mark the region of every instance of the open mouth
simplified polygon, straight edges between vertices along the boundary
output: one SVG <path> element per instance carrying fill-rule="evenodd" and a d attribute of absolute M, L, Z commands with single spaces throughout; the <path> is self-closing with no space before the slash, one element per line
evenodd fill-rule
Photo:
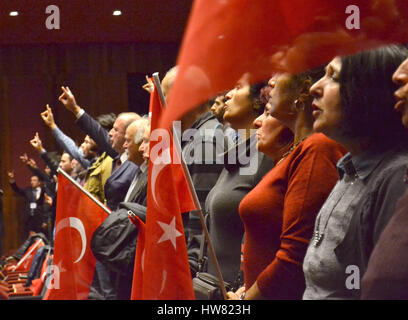
<path fill-rule="evenodd" d="M 402 100 L 398 100 L 394 107 L 394 109 L 398 111 L 402 111 L 402 107 L 406 104 L 406 100 L 404 99 L 400 99 Z"/>
<path fill-rule="evenodd" d="M 317 118 L 322 112 L 322 111 L 313 101 L 312 106 L 312 114 L 314 118 Z"/>

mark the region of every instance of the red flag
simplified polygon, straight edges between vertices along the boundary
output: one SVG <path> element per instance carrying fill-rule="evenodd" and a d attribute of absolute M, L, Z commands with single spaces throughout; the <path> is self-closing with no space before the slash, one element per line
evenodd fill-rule
<path fill-rule="evenodd" d="M 133 279 L 131 296 L 131 300 L 143 300 L 143 279 L 144 263 L 144 259 L 143 254 L 144 256 L 145 242 L 145 223 L 137 217 L 132 217 L 131 220 L 133 224 L 135 224 L 138 230 L 137 248 L 136 249 Z"/>
<path fill-rule="evenodd" d="M 57 208 L 55 228 L 54 256 L 53 265 L 53 281 L 44 298 L 46 300 L 82 300 L 87 299 L 94 274 L 96 261 L 91 250 L 90 244 L 92 236 L 97 227 L 102 223 L 107 216 L 106 212 L 82 191 L 62 174 L 58 174 Z"/>
<path fill-rule="evenodd" d="M 16 271 L 24 272 L 28 272 L 30 268 L 32 262 L 34 258 L 35 254 L 40 247 L 44 246 L 44 243 L 42 239 L 39 239 L 36 241 L 29 247 L 24 255 L 19 261 L 16 265 L 11 267 L 10 270 L 11 271 L 15 272 Z"/>
<path fill-rule="evenodd" d="M 169 127 L 172 120 L 179 119 L 185 113 L 222 91 L 233 88 L 239 79 L 245 75 L 251 83 L 268 80 L 275 71 L 297 72 L 329 62 L 336 55 L 350 54 L 365 49 L 373 48 L 386 43 L 408 41 L 408 0 L 338 0 L 334 1 L 320 0 L 256 0 L 213 0 L 210 6 L 207 0 L 195 0 L 192 9 L 177 63 L 179 67 L 178 74 L 169 97 L 169 104 L 161 121 L 162 127 Z"/>
<path fill-rule="evenodd" d="M 167 130 L 159 128 L 158 123 L 162 109 L 157 90 L 153 90 L 150 108 L 152 112 L 150 144 L 150 153 L 148 177 L 147 215 L 145 228 L 140 228 L 135 261 L 135 269 L 132 293 L 132 299 L 169 300 L 184 299 L 194 299 L 194 294 L 188 260 L 186 244 L 181 213 L 196 210 L 180 161 L 176 160 L 177 155 L 173 154 L 173 141 L 171 133 Z"/>
<path fill-rule="evenodd" d="M 31 283 L 30 289 L 33 293 L 33 296 L 39 296 L 43 288 L 45 282 L 47 271 L 49 259 L 51 259 L 52 256 L 48 254 L 47 254 L 44 260 L 41 270 L 41 274 L 39 278 L 35 279 L 32 280 L 32 285 Z"/>

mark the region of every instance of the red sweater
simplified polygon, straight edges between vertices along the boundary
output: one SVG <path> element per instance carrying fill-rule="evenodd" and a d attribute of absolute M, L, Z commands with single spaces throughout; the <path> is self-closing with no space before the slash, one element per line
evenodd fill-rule
<path fill-rule="evenodd" d="M 320 133 L 312 135 L 297 146 L 290 154 L 274 167 L 261 181 L 240 203 L 239 212 L 245 228 L 244 267 L 245 286 L 248 290 L 256 281 L 262 294 L 269 299 L 301 299 L 305 286 L 302 265 L 309 241 L 312 236 L 316 216 L 338 179 L 336 163 L 347 151 L 339 144 Z"/>

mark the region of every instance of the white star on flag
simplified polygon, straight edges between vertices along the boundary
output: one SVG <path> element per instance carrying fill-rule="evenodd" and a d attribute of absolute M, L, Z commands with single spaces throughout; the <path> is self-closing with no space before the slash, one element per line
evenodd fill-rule
<path fill-rule="evenodd" d="M 54 265 L 56 264 L 52 265 L 61 273 L 68 271 L 62 266 L 62 261 L 59 261 L 58 264 Z"/>
<path fill-rule="evenodd" d="M 176 249 L 176 238 L 182 236 L 182 233 L 181 233 L 176 229 L 175 224 L 175 217 L 173 217 L 172 221 L 168 224 L 158 221 L 157 222 L 164 232 L 163 234 L 157 243 L 160 243 L 165 241 L 170 240 L 175 249 Z"/>
<path fill-rule="evenodd" d="M 52 263 L 50 271 L 47 266 L 47 274 L 49 271 L 49 275 L 53 277 L 56 276 L 59 278 L 60 276 L 63 272 L 67 272 L 67 268 L 66 270 L 62 265 L 62 261 L 59 261 L 58 264 L 53 264 Z M 56 271 L 57 275 L 54 274 Z"/>

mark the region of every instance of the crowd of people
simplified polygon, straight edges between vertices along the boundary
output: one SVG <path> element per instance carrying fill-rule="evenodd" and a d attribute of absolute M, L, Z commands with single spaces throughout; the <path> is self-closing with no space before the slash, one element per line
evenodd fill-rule
<path fill-rule="evenodd" d="M 218 264 L 206 252 L 203 260 L 203 247 L 206 241 L 198 214 L 194 211 L 182 215 L 192 278 L 202 271 L 217 276 L 217 264 L 224 280 L 230 285 L 227 299 L 408 299 L 407 231 L 408 100 L 408 50 L 405 46 L 392 45 L 345 56 L 338 56 L 327 64 L 298 74 L 276 73 L 265 83 L 249 84 L 245 74 L 232 89 L 222 93 L 183 116 L 180 123 L 182 133 L 193 129 L 197 137 L 182 140 L 181 147 L 197 195 L 207 219 L 210 238 Z M 63 87 L 59 102 L 75 117 L 75 124 L 86 134 L 80 147 L 57 126 L 49 105 L 40 116 L 64 152 L 59 156 L 54 152 L 47 152 L 37 132 L 30 143 L 46 164 L 44 172 L 25 153 L 20 159 L 32 172 L 29 187 L 22 189 L 15 184 L 13 169 L 8 172 L 11 188 L 25 199 L 25 236 L 42 233 L 51 241 L 55 222 L 58 166 L 67 173 L 115 214 L 124 202 L 147 206 L 149 143 L 151 128 L 149 115 L 141 115 L 131 112 L 104 114 L 94 118 L 77 104 L 77 98 L 68 87 Z M 130 299 L 132 274 L 122 275 L 98 260 L 89 299 Z M 167 99 L 178 71 L 177 67 L 172 67 L 162 80 L 163 95 Z M 154 89 L 151 82 L 143 86 L 150 94 Z"/>

